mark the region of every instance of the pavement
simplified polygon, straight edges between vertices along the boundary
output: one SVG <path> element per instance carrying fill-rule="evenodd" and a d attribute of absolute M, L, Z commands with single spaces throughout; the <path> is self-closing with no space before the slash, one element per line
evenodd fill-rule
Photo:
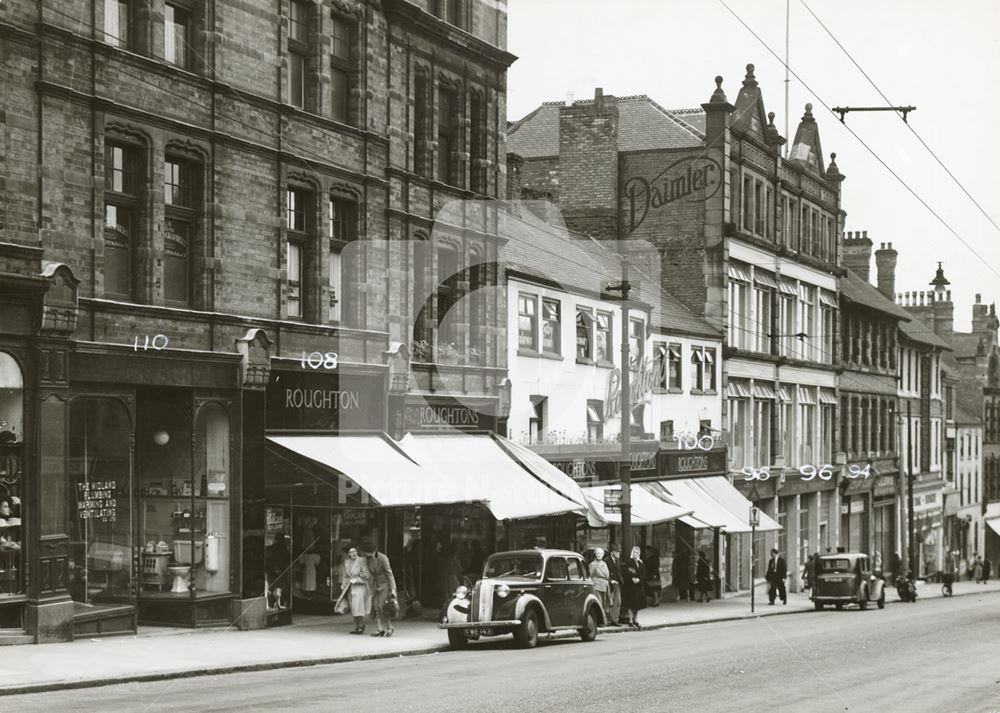
<path fill-rule="evenodd" d="M 264 630 L 243 632 L 232 629 L 185 629 L 141 626 L 138 635 L 80 640 L 69 643 L 23 645 L 7 651 L 0 664 L 0 695 L 109 685 L 126 682 L 151 681 L 229 673 L 258 671 L 431 653 L 448 649 L 445 634 L 434 621 L 422 618 L 395 622 L 395 636 L 388 638 L 349 635 L 353 624 L 348 617 L 297 617 L 292 625 Z M 787 605 L 768 605 L 764 587 L 756 589 L 756 613 L 750 613 L 750 595 L 746 592 L 705 603 L 689 602 L 666 603 L 640 611 L 639 621 L 645 631 L 666 628 L 807 612 L 814 610 L 806 594 L 789 593 Z M 955 596 L 1000 591 L 1000 581 L 993 580 L 984 585 L 962 580 L 954 585 Z M 918 598 L 941 598 L 941 585 L 920 582 Z M 602 634 L 627 632 L 626 626 L 602 627 Z M 887 602 L 897 602 L 894 589 L 887 590 Z M 563 632 L 549 638 L 571 638 L 573 632 Z"/>

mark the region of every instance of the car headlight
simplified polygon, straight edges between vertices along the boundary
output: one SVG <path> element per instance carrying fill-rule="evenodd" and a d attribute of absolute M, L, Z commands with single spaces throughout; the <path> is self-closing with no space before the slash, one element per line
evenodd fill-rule
<path fill-rule="evenodd" d="M 503 598 L 507 597 L 510 592 L 510 587 L 505 584 L 501 584 L 496 587 L 495 592 L 498 597 Z"/>

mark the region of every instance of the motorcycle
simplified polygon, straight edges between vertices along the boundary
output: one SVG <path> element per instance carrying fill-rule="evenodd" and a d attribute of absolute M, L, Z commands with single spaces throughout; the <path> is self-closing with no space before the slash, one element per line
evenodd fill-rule
<path fill-rule="evenodd" d="M 911 571 L 896 578 L 895 587 L 900 600 L 904 602 L 915 602 L 917 598 L 916 584 Z"/>

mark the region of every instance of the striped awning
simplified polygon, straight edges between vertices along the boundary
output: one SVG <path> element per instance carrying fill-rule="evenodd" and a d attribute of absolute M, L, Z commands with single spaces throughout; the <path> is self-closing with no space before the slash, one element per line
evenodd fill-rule
<path fill-rule="evenodd" d="M 757 284 L 774 289 L 778 289 L 778 286 L 775 277 L 769 273 L 761 270 L 754 270 L 754 280 Z"/>
<path fill-rule="evenodd" d="M 748 269 L 744 266 L 730 262 L 728 266 L 728 276 L 732 279 L 748 282 L 751 281 L 750 275 Z"/>
<path fill-rule="evenodd" d="M 752 389 L 755 398 L 770 399 L 775 400 L 777 399 L 777 395 L 772 385 L 764 381 L 754 381 Z"/>
<path fill-rule="evenodd" d="M 838 304 L 835 293 L 824 290 L 821 289 L 819 294 L 820 302 L 824 305 L 835 308 L 838 307 Z"/>
<path fill-rule="evenodd" d="M 820 388 L 819 395 L 819 400 L 821 404 L 829 404 L 834 405 L 838 404 L 835 392 L 832 389 Z"/>

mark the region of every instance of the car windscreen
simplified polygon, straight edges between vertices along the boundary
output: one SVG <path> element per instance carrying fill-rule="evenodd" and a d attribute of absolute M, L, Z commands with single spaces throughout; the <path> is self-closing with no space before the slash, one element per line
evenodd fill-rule
<path fill-rule="evenodd" d="M 846 558 L 838 558 L 834 559 L 820 559 L 820 572 L 848 572 L 852 569 L 850 560 Z"/>
<path fill-rule="evenodd" d="M 515 577 L 530 578 L 541 578 L 542 566 L 542 556 L 530 555 L 510 556 L 500 556 L 489 559 L 485 566 L 484 577 L 489 578 Z"/>

